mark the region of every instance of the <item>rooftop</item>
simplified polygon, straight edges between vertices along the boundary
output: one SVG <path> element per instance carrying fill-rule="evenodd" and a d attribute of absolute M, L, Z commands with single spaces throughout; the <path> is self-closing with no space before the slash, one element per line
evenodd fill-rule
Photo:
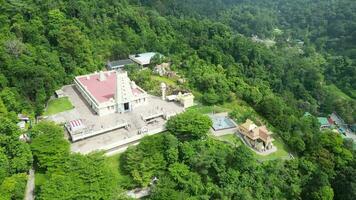
<path fill-rule="evenodd" d="M 211 119 L 213 124 L 212 123 L 212 128 L 216 131 L 227 129 L 235 128 L 236 126 L 236 125 L 232 120 L 232 119 L 227 116 L 209 115 L 210 119 Z"/>
<path fill-rule="evenodd" d="M 108 66 L 112 68 L 118 66 L 124 66 L 126 65 L 133 64 L 133 61 L 130 59 L 126 59 L 124 60 L 117 60 L 108 62 Z"/>
<path fill-rule="evenodd" d="M 158 55 L 162 56 L 161 54 L 154 52 L 146 52 L 148 53 L 144 53 L 133 55 L 131 55 L 129 56 L 131 60 L 134 60 L 132 61 L 136 62 L 141 65 L 147 65 L 151 63 L 151 59 L 157 54 L 160 54 Z"/>
<path fill-rule="evenodd" d="M 338 126 L 342 126 L 345 125 L 345 124 L 344 120 L 340 117 L 334 112 L 330 115 L 330 117 Z"/>
<path fill-rule="evenodd" d="M 116 84 L 117 80 L 116 73 L 125 73 L 123 72 L 110 71 L 106 72 L 102 72 L 76 77 L 76 79 L 95 99 L 98 103 L 103 103 L 115 99 L 116 89 Z M 144 91 L 138 87 L 131 87 L 131 90 L 127 90 L 123 91 L 122 95 L 133 96 L 131 95 L 136 96 L 141 94 L 145 92 Z M 127 76 L 127 74 L 126 74 L 124 79 L 120 79 L 120 83 L 119 87 L 123 89 L 123 85 L 132 84 L 130 84 L 130 80 Z"/>
<path fill-rule="evenodd" d="M 307 112 L 305 112 L 303 116 L 303 117 L 307 117 L 312 116 L 311 113 Z"/>
<path fill-rule="evenodd" d="M 240 125 L 241 130 L 242 134 L 246 135 L 248 137 L 253 140 L 258 139 L 258 138 L 266 142 L 271 141 L 272 141 L 275 139 L 268 137 L 273 134 L 272 132 L 268 131 L 267 127 L 266 126 L 262 126 L 258 127 L 254 122 L 249 119 L 247 119 L 244 123 Z"/>
<path fill-rule="evenodd" d="M 330 125 L 328 119 L 324 117 L 319 117 L 317 118 L 320 124 L 323 125 Z"/>
<path fill-rule="evenodd" d="M 246 123 L 241 124 L 240 127 L 242 127 L 247 130 L 250 131 L 251 131 L 256 128 L 258 127 L 253 123 L 254 122 L 249 119 L 248 119 L 244 122 Z"/>

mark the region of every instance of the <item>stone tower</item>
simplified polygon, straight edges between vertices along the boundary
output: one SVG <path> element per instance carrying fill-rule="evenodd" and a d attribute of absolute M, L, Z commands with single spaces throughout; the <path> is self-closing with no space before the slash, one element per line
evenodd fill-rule
<path fill-rule="evenodd" d="M 166 91 L 167 87 L 165 83 L 162 82 L 160 86 L 162 94 L 162 100 L 165 100 L 166 98 Z"/>

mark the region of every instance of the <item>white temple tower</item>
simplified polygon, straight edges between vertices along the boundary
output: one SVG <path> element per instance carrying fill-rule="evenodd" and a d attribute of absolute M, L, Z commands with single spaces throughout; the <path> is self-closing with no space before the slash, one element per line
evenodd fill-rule
<path fill-rule="evenodd" d="M 123 72 L 117 71 L 116 74 L 116 84 L 115 101 L 117 105 L 117 111 L 120 113 L 132 110 L 132 106 L 131 103 L 134 98 L 132 93 L 131 82 L 129 78 L 128 77 L 127 72 Z"/>

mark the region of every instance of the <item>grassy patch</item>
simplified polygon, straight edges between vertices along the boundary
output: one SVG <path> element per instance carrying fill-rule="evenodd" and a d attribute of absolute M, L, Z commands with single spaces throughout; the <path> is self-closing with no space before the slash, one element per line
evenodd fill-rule
<path fill-rule="evenodd" d="M 230 144 L 236 147 L 241 145 L 242 143 L 240 139 L 233 133 L 225 135 L 217 137 L 216 138 L 216 139 Z"/>
<path fill-rule="evenodd" d="M 347 100 L 351 100 L 351 97 L 346 94 L 336 86 L 333 84 L 325 86 L 324 86 L 328 92 L 332 93 L 341 98 Z"/>
<path fill-rule="evenodd" d="M 229 112 L 229 114 L 232 114 L 232 118 L 238 123 L 242 123 L 248 118 L 252 119 L 252 120 L 259 125 L 262 124 L 261 118 L 256 112 L 256 111 L 244 102 L 240 100 L 236 99 L 231 102 L 225 103 L 221 105 L 208 106 L 204 105 L 199 105 L 189 108 L 190 110 L 194 110 L 200 113 L 205 114 L 218 113 L 225 112 Z"/>
<path fill-rule="evenodd" d="M 37 173 L 36 171 L 35 176 L 35 187 L 38 188 L 42 186 L 48 179 L 48 178 L 45 174 L 41 173 Z"/>
<path fill-rule="evenodd" d="M 54 99 L 49 101 L 48 104 L 47 108 L 44 114 L 45 115 L 51 115 L 59 113 L 65 111 L 70 110 L 74 108 L 70 101 L 69 101 L 68 97 L 61 97 L 63 98 Z"/>
<path fill-rule="evenodd" d="M 116 154 L 118 155 L 112 155 L 114 156 L 107 157 L 106 161 L 107 165 L 116 176 L 120 179 L 121 175 L 122 176 L 120 168 L 120 158 L 121 154 Z"/>
<path fill-rule="evenodd" d="M 209 114 L 213 113 L 228 112 L 232 110 L 225 108 L 224 108 L 220 106 L 209 106 L 201 105 L 198 105 L 194 106 L 190 108 L 189 109 L 189 110 L 193 110 L 202 114 Z"/>
<path fill-rule="evenodd" d="M 222 107 L 228 109 L 230 109 L 229 113 L 231 118 L 232 118 L 239 124 L 244 123 L 247 118 L 248 120 L 248 118 L 252 120 L 258 125 L 264 124 L 261 117 L 260 117 L 254 109 L 245 102 L 241 100 L 237 99 L 234 100 L 234 101 L 227 103 L 223 104 Z"/>
<path fill-rule="evenodd" d="M 280 140 L 282 139 L 276 138 L 275 137 L 275 141 L 272 143 L 277 147 L 277 151 L 266 156 L 260 155 L 254 152 L 255 155 L 257 159 L 263 161 L 267 160 L 282 159 L 288 159 L 289 157 L 288 149 L 286 145 Z"/>
<path fill-rule="evenodd" d="M 176 86 L 177 84 L 175 80 L 170 79 L 167 77 L 163 77 L 155 75 L 154 76 L 153 74 L 152 79 L 156 81 L 163 82 L 168 85 L 171 86 Z"/>
<path fill-rule="evenodd" d="M 133 182 L 131 177 L 127 175 L 123 172 L 122 171 L 120 167 L 120 158 L 122 154 L 118 154 L 106 158 L 106 161 L 107 165 L 114 174 L 115 175 L 118 181 L 118 188 L 130 189 L 135 186 Z"/>

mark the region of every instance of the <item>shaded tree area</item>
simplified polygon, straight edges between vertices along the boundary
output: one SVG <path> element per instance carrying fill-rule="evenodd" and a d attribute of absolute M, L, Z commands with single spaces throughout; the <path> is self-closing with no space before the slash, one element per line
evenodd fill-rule
<path fill-rule="evenodd" d="M 352 147 L 343 143 L 343 139 L 338 135 L 332 132 L 319 133 L 319 131 L 307 136 L 309 140 L 301 157 L 285 161 L 279 160 L 267 161 L 258 163 L 252 151 L 244 145 L 234 147 L 222 142 L 214 140 L 208 137 L 202 140 L 197 140 L 193 137 L 181 139 L 182 130 L 186 136 L 188 131 L 191 135 L 200 134 L 204 128 L 196 129 L 190 129 L 188 125 L 181 127 L 174 126 L 178 119 L 190 121 L 192 114 L 188 116 L 187 112 L 169 120 L 167 128 L 169 132 L 144 138 L 139 145 L 131 148 L 122 155 L 120 165 L 133 180 L 135 185 L 141 187 L 149 186 L 155 176 L 159 179 L 154 187 L 149 199 L 193 199 L 198 198 L 203 199 L 207 198 L 224 199 L 340 199 L 351 199 L 355 191 L 354 180 L 346 176 L 353 173 L 352 167 L 354 163 Z M 313 118 L 304 118 L 305 123 L 313 124 Z M 203 123 L 205 119 L 197 119 L 190 124 Z M 336 185 L 343 181 L 342 185 Z M 347 188 L 349 192 L 345 193 Z"/>
<path fill-rule="evenodd" d="M 305 51 L 307 53 L 314 48 L 321 52 L 335 56 L 341 55 L 352 59 L 352 62 L 348 62 L 349 68 L 340 63 L 330 61 L 333 68 L 344 69 L 352 73 L 339 75 L 331 81 L 349 95 L 354 96 L 355 91 L 354 82 L 354 72 L 351 72 L 351 68 L 355 70 L 355 57 L 356 43 L 354 30 L 356 26 L 356 6 L 352 0 L 323 1 L 305 0 L 279 0 L 275 1 L 263 0 L 244 0 L 234 1 L 228 0 L 214 1 L 204 0 L 194 1 L 190 0 L 182 1 L 148 0 L 143 0 L 139 1 L 133 0 L 133 2 L 139 2 L 154 8 L 162 14 L 188 18 L 210 19 L 214 21 L 218 21 L 232 28 L 232 30 L 248 37 L 255 35 L 263 39 L 267 38 L 271 39 L 284 46 L 294 46 L 301 42 L 306 46 Z M 335 72 L 331 70 L 320 71 L 327 77 L 335 77 Z"/>
<path fill-rule="evenodd" d="M 236 149 L 223 143 L 211 139 L 180 142 L 176 139 L 175 143 L 167 142 L 172 140 L 176 136 L 164 134 L 146 138 L 137 146 L 124 153 L 122 165 L 127 169 L 138 186 L 148 186 L 150 182 L 154 177 L 158 178 L 157 186 L 155 185 L 149 199 L 189 199 L 194 198 L 239 199 L 243 198 L 254 199 L 291 199 L 299 196 L 301 191 L 301 185 L 299 177 L 298 166 L 294 161 L 290 163 L 277 162 L 261 165 L 257 164 L 253 154 L 247 147 L 241 146 Z M 154 148 L 154 154 L 144 152 L 140 150 L 156 146 L 157 141 L 161 141 L 162 139 L 166 149 L 175 149 L 174 154 L 177 154 L 174 160 L 167 158 L 167 150 Z M 153 154 L 155 158 L 160 157 L 161 162 L 158 166 L 157 159 L 153 160 Z M 147 179 L 146 183 L 140 182 L 141 178 Z M 286 167 L 293 164 L 294 168 Z"/>
<path fill-rule="evenodd" d="M 175 136 L 181 140 L 203 139 L 207 137 L 207 133 L 210 129 L 212 125 L 211 119 L 207 116 L 193 111 L 188 111 L 181 114 L 173 117 L 167 122 L 166 126 L 167 130 L 174 134 Z"/>
<path fill-rule="evenodd" d="M 64 133 L 62 128 L 50 122 L 42 122 L 32 128 L 31 132 L 32 136 L 31 149 L 33 153 L 34 163 L 37 173 L 45 174 L 48 179 L 41 184 L 39 188 L 36 188 L 36 198 L 41 199 L 115 199 L 119 197 L 119 191 L 117 185 L 117 178 L 113 172 L 107 167 L 105 160 L 106 158 L 100 153 L 96 153 L 85 155 L 70 153 L 69 143 L 64 137 Z"/>
<path fill-rule="evenodd" d="M 322 1 L 324 0 L 278 0 L 274 1 L 264 0 L 220 0 L 216 1 L 202 0 L 187 0 L 183 1 L 167 0 L 131 0 L 133 3 L 150 6 L 164 15 L 171 15 L 181 17 L 207 18 L 220 21 L 227 24 L 238 32 L 247 36 L 255 34 L 261 37 L 269 37 L 279 35 L 279 31 L 275 32 L 275 28 L 281 29 L 287 33 L 286 37 L 293 37 L 307 42 L 311 42 L 318 48 L 348 56 L 354 59 L 355 43 L 354 31 L 355 29 L 355 5 L 352 0 Z"/>
<path fill-rule="evenodd" d="M 27 143 L 20 141 L 19 138 L 21 133 L 14 121 L 5 117 L 0 115 L 0 195 L 1 193 L 0 199 L 8 200 L 9 199 L 23 199 L 26 185 L 27 181 L 27 173 L 32 163 L 32 155 L 30 147 Z"/>

